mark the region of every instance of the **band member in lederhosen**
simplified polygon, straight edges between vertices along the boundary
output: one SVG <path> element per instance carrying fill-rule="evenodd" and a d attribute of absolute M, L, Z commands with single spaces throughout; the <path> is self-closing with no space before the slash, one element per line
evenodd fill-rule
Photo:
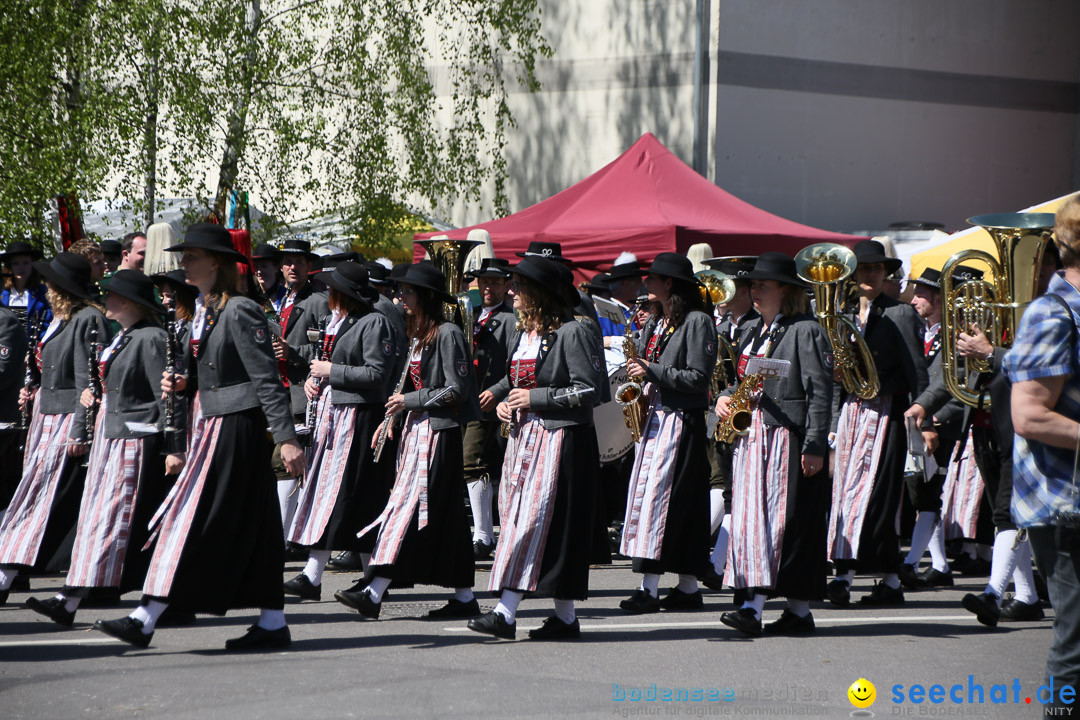
<path fill-rule="evenodd" d="M 9 242 L 0 257 L 4 267 L 11 276 L 4 278 L 4 287 L 0 294 L 0 302 L 14 313 L 29 333 L 32 318 L 36 318 L 41 330 L 48 326 L 52 318 L 52 314 L 47 297 L 47 289 L 39 274 L 33 267 L 34 261 L 42 259 L 42 251 L 26 242 L 20 241 Z M 34 340 L 27 334 L 28 341 Z"/>
<path fill-rule="evenodd" d="M 808 602 L 823 599 L 825 584 L 825 539 L 830 486 L 826 466 L 832 390 L 832 351 L 824 328 L 808 314 L 808 299 L 792 258 L 776 251 L 763 253 L 748 276 L 755 308 L 761 316 L 746 327 L 740 341 L 738 377 L 744 381 L 749 360 L 756 357 L 788 361 L 786 376 L 766 379 L 754 401 L 748 433 L 734 442 L 732 481 L 731 553 L 724 582 L 747 593 L 741 609 L 721 615 L 721 622 L 753 637 L 762 634 L 762 612 L 767 596 L 785 597 L 789 605 L 778 619 L 764 627 L 770 634 L 807 634 L 815 629 Z M 721 421 L 731 416 L 731 389 L 717 401 L 716 412 Z"/>
<path fill-rule="evenodd" d="M 379 295 L 368 283 L 367 271 L 356 262 L 345 262 L 320 277 L 328 285 L 331 314 L 319 359 L 313 360 L 305 390 L 313 407 L 315 419 L 304 484 L 298 494 L 297 508 L 286 540 L 308 551 L 308 562 L 302 573 L 284 584 L 285 593 L 312 600 L 320 600 L 322 573 L 333 549 L 369 554 L 375 541 L 370 534 L 358 539 L 357 533 L 375 519 L 385 506 L 393 479 L 392 456 L 384 456 L 375 464 L 370 443 L 383 419 L 396 355 L 389 321 L 372 307 Z"/>
<path fill-rule="evenodd" d="M 91 328 L 96 329 L 98 342 L 109 342 L 107 323 L 99 308 L 90 303 L 91 268 L 83 258 L 62 252 L 50 261 L 34 263 L 34 269 L 46 280 L 53 319 L 34 352 L 40 372 L 40 387 L 21 390 L 19 404 L 33 402 L 33 416 L 27 436 L 22 478 L 0 525 L 0 601 L 5 601 L 13 579 L 20 571 L 60 569 L 68 565 L 85 477 L 84 455 L 88 452 L 85 409 L 78 403 L 79 394 L 90 385 Z"/>
<path fill-rule="evenodd" d="M 199 223 L 189 227 L 182 242 L 167 249 L 184 252 L 181 261 L 186 277 L 201 293 L 190 335 L 185 377 L 162 376 L 161 392 L 187 392 L 191 417 L 186 464 L 152 521 L 152 556 L 143 587 L 143 601 L 129 617 L 97 622 L 95 628 L 138 647 L 147 647 L 164 609 L 222 615 L 231 609 L 260 608 L 259 620 L 242 636 L 225 642 L 226 650 L 281 648 L 292 642 L 285 620 L 281 575 L 284 541 L 274 489 L 266 482 L 271 473 L 267 424 L 281 449 L 282 462 L 298 478 L 303 472 L 303 451 L 297 442 L 287 395 L 279 379 L 266 317 L 257 303 L 237 294 L 237 264 L 247 258 L 235 250 L 228 230 L 218 225 Z"/>
<path fill-rule="evenodd" d="M 927 388 L 927 373 L 923 350 L 923 322 L 912 307 L 882 294 L 884 277 L 900 267 L 900 260 L 886 256 L 881 242 L 869 240 L 858 243 L 854 249 L 858 264 L 854 275 L 859 295 L 858 312 L 850 318 L 865 338 L 880 379 L 880 390 L 875 398 L 864 400 L 852 394 L 843 397 L 835 438 L 836 455 L 828 540 L 829 554 L 836 570 L 836 577 L 825 588 L 829 600 L 840 607 L 849 606 L 851 585 L 856 571 L 884 576 L 862 600 L 865 605 L 900 604 L 904 599 L 898 576 L 900 565 L 897 518 L 904 489 L 903 470 L 907 449 L 904 415 L 912 400 Z"/>
<path fill-rule="evenodd" d="M 589 562 L 608 561 L 605 535 L 597 513 L 599 455 L 591 411 L 606 375 L 603 359 L 597 354 L 590 331 L 568 313 L 576 295 L 573 286 L 564 282 L 555 262 L 529 256 L 514 267 L 516 308 L 520 314 L 520 326 L 511 344 L 511 358 L 507 374 L 492 391 L 500 400 L 498 416 L 511 427 L 500 495 L 500 537 L 492 567 L 489 589 L 501 595 L 495 610 L 469 622 L 469 629 L 505 639 L 515 638 L 517 607 L 526 592 L 555 598 L 555 614 L 529 636 L 535 639 L 578 638 L 580 631 L 573 602 L 587 597 Z"/>
<path fill-rule="evenodd" d="M 718 591 L 722 589 L 722 579 L 727 558 L 730 535 L 732 444 L 716 441 L 712 435 L 707 435 L 706 444 L 710 470 L 710 531 L 716 535 L 716 541 L 710 558 L 711 568 L 707 568 L 702 580 L 706 586 Z M 752 256 L 710 258 L 704 261 L 706 265 L 731 277 L 736 287 L 736 293 L 728 303 L 714 308 L 714 318 L 717 324 L 717 334 L 727 339 L 732 348 L 738 348 L 743 329 L 759 316 L 750 297 L 750 282 L 746 275 L 753 269 L 756 258 Z M 728 359 L 724 358 L 725 374 L 730 384 L 736 376 L 736 370 Z"/>
<path fill-rule="evenodd" d="M 280 264 L 287 291 L 280 304 L 279 315 L 282 336 L 274 335 L 272 342 L 282 379 L 289 391 L 295 424 L 303 425 L 307 403 L 304 384 L 309 375 L 310 363 L 316 356 L 317 340 L 311 339 L 330 315 L 326 294 L 315 291 L 310 282 L 310 271 L 319 256 L 311 251 L 309 241 L 290 239 L 284 242 L 280 250 Z M 277 487 L 283 527 L 290 527 L 297 500 L 296 486 L 299 481 L 297 476 L 289 474 L 280 458 L 280 447 L 275 447 L 273 453 L 273 468 L 278 480 Z"/>
<path fill-rule="evenodd" d="M 429 612 L 427 617 L 437 619 L 474 617 L 480 611 L 472 589 L 474 578 L 473 551 L 463 502 L 464 486 L 461 426 L 480 417 L 474 374 L 462 330 L 444 318 L 444 304 L 454 300 L 446 290 L 446 277 L 433 264 L 410 265 L 402 280 L 402 298 L 409 313 L 409 334 L 415 348 L 409 358 L 409 374 L 403 393 L 392 395 L 386 404 L 387 424 L 399 411 L 408 410 L 397 453 L 396 478 L 388 504 L 377 519 L 360 534 L 380 528 L 365 579 L 352 588 L 334 594 L 338 600 L 368 618 L 378 618 L 384 593 L 391 583 L 397 588 L 426 583 L 454 589 L 454 595 L 444 607 Z"/>
<path fill-rule="evenodd" d="M 484 419 L 468 423 L 463 431 L 465 476 L 473 518 L 473 546 L 475 559 L 489 559 L 494 548 L 492 505 L 495 484 L 498 480 L 505 446 L 499 432 L 500 424 L 495 414 L 496 400 L 490 389 L 506 376 L 508 347 L 516 324 L 515 312 L 506 302 L 510 277 L 508 261 L 495 258 L 484 258 L 480 268 L 468 274 L 477 281 L 482 303 L 476 314 L 473 337 L 473 360 L 480 392 L 479 403 Z"/>
<path fill-rule="evenodd" d="M 183 465 L 184 439 L 182 430 L 174 435 L 172 453 L 166 455 L 164 425 L 168 410 L 159 385 L 166 368 L 166 333 L 160 324 L 161 307 L 156 300 L 153 281 L 137 270 L 117 270 L 108 283 L 105 296 L 106 318 L 119 324 L 122 329 L 99 357 L 104 392 L 100 401 L 70 567 L 61 593 L 45 600 L 30 598 L 27 606 L 63 626 L 72 626 L 79 603 L 95 589 L 121 593 L 141 587 L 151 555 L 142 549 L 149 535 L 148 523 L 171 487 L 165 476 L 178 474 Z M 173 427 L 182 428 L 186 425 L 182 398 L 173 402 Z M 99 402 L 90 389 L 83 389 L 80 403 L 87 408 Z"/>
<path fill-rule="evenodd" d="M 628 613 L 648 613 L 660 610 L 697 610 L 704 606 L 696 578 L 706 569 L 709 535 L 707 462 L 705 444 L 705 412 L 708 402 L 708 389 L 717 354 L 716 333 L 710 306 L 706 309 L 688 257 L 675 253 L 659 253 L 645 274 L 649 298 L 659 308 L 646 324 L 638 343 L 638 358 L 628 361 L 628 376 L 643 383 L 648 406 L 631 476 L 620 554 L 632 558 L 634 571 L 643 575 L 641 586 L 619 606 Z M 660 577 L 663 572 L 677 572 L 680 581 L 662 601 L 657 593 Z"/>

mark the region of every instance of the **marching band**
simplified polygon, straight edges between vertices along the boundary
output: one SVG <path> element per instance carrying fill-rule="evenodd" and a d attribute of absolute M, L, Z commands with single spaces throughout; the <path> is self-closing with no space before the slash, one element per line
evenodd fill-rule
<path fill-rule="evenodd" d="M 558 243 L 533 242 L 516 262 L 488 258 L 469 272 L 441 257 L 392 269 L 351 253 L 320 272 L 311 246 L 299 238 L 242 251 L 222 226 L 196 222 L 168 252 L 182 253 L 181 270 L 149 276 L 135 269 L 119 269 L 98 286 L 92 246 L 42 261 L 39 249 L 13 241 L 0 256 L 8 272 L 0 315 L 0 456 L 8 473 L 0 476 L 0 606 L 35 573 L 66 571 L 63 589 L 52 598 L 28 597 L 27 607 L 67 628 L 82 604 L 142 588 L 142 601 L 127 617 L 96 621 L 94 628 L 142 649 L 158 627 L 190 624 L 200 614 L 258 608 L 258 619 L 228 650 L 276 649 L 291 644 L 284 597 L 321 601 L 324 568 L 353 557 L 363 576 L 334 599 L 373 621 L 392 589 L 428 584 L 448 589 L 447 603 L 426 617 L 467 621 L 470 631 L 514 640 L 519 604 L 527 597 L 551 598 L 554 612 L 529 638 L 554 641 L 581 637 L 576 604 L 588 598 L 590 566 L 628 557 L 641 582 L 619 606 L 626 614 L 703 610 L 702 588 L 733 590 L 735 606 L 718 620 L 746 636 L 813 634 L 812 601 L 848 607 L 856 572 L 880 577 L 863 605 L 900 605 L 905 592 L 953 584 L 947 541 L 994 543 L 988 588 L 962 602 L 985 625 L 1042 618 L 1030 550 L 1009 517 L 1012 438 L 1008 394 L 999 388 L 1008 334 L 979 322 L 958 324 L 947 286 L 980 281 L 981 271 L 950 263 L 913 279 L 910 305 L 884 293 L 885 279 L 901 265 L 878 241 L 809 247 L 796 257 L 777 252 L 709 259 L 697 275 L 685 254 L 659 252 L 648 267 L 627 253 L 581 292 Z M 478 563 L 491 559 L 487 587 L 498 603 L 484 613 L 474 592 Z M 973 407 L 946 377 L 958 364 L 969 368 L 965 388 L 993 402 Z M 901 555 L 900 516 L 906 499 L 914 514 L 909 553 Z M 763 624 L 765 600 L 785 598 L 783 614 Z M 286 557 L 303 560 L 303 571 L 283 583 Z M 480 303 L 474 308 L 459 290 L 475 280 Z M 678 577 L 662 597 L 659 586 L 664 572 Z M 1057 254 L 1045 252 L 1047 281 Z M 468 241 L 445 255 L 460 259 Z"/>

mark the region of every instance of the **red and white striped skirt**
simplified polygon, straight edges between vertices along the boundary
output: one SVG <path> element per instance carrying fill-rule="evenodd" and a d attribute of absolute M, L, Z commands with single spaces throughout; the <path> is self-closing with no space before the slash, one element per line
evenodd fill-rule
<path fill-rule="evenodd" d="M 546 542 L 554 510 L 563 440 L 563 429 L 547 430 L 537 415 L 525 414 L 527 419 L 517 425 L 508 442 L 503 464 L 499 508 L 501 530 L 490 576 L 489 589 L 493 591 L 509 588 L 521 591 L 534 591 L 537 585 Z"/>
<path fill-rule="evenodd" d="M 73 413 L 41 415 L 35 403 L 31 424 L 28 430 L 22 478 L 0 523 L 0 565 L 34 565 L 45 533 L 54 499 L 65 465 L 68 440 Z"/>
<path fill-rule="evenodd" d="M 829 559 L 856 559 L 859 551 L 859 540 L 868 504 L 875 481 L 888 427 L 888 413 L 892 400 L 891 396 L 865 400 L 851 396 L 844 402 L 838 423 L 836 453 L 836 466 L 833 479 L 833 492 L 828 534 L 829 544 Z"/>
<path fill-rule="evenodd" d="M 677 456 L 683 429 L 682 411 L 665 411 L 657 407 L 657 394 L 653 393 L 641 439 L 637 446 L 629 486 L 628 499 L 620 548 L 620 553 L 627 557 L 659 560 L 666 526 L 670 496 L 675 476 Z"/>
<path fill-rule="evenodd" d="M 963 448 L 959 462 L 950 461 L 943 488 L 942 525 L 946 540 L 964 538 L 975 539 L 984 482 L 979 471 L 975 456 L 972 434 L 970 429 L 963 444 Z"/>
<path fill-rule="evenodd" d="M 196 393 L 191 409 L 190 436 L 186 463 L 170 492 L 150 523 L 153 532 L 144 549 L 148 548 L 157 539 L 144 584 L 144 594 L 156 597 L 169 597 L 182 552 L 186 543 L 218 442 L 222 418 L 202 416 L 200 394 Z"/>
<path fill-rule="evenodd" d="M 724 583 L 736 588 L 771 588 L 775 586 L 779 568 L 786 524 L 790 465 L 790 432 L 782 426 L 765 426 L 761 409 L 754 409 L 748 434 L 737 441 L 733 449 L 732 490 L 732 504 L 729 555 Z"/>
<path fill-rule="evenodd" d="M 332 389 L 326 388 L 318 402 L 318 422 L 313 451 L 310 456 L 303 486 L 300 490 L 293 521 L 287 535 L 287 541 L 306 546 L 314 545 L 322 537 L 337 501 L 347 463 L 354 439 L 357 405 L 332 405 L 331 400 Z"/>
<path fill-rule="evenodd" d="M 395 483 L 386 507 L 377 519 L 358 533 L 359 538 L 376 527 L 381 527 L 371 558 L 371 565 L 393 565 L 397 559 L 414 513 L 418 512 L 418 529 L 426 528 L 428 519 L 428 506 L 427 495 L 428 475 L 436 450 L 438 434 L 433 431 L 427 414 L 410 411 L 405 420 L 402 440 L 399 445 Z"/>
<path fill-rule="evenodd" d="M 70 567 L 65 584 L 70 587 L 116 587 L 120 585 L 129 540 L 141 470 L 143 466 L 143 440 L 139 438 L 105 439 L 104 434 L 107 394 L 102 400 L 95 426 L 95 441 L 91 450 Z"/>

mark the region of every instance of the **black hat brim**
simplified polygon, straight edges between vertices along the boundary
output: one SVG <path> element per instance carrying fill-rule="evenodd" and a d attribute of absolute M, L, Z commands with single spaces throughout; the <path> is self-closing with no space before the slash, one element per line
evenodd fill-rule
<path fill-rule="evenodd" d="M 322 256 L 313 252 L 311 252 L 295 249 L 279 249 L 279 260 L 284 260 L 285 257 L 291 255 L 302 255 L 308 258 L 310 261 L 323 260 L 335 257 L 333 256 Z"/>
<path fill-rule="evenodd" d="M 900 259 L 878 254 L 866 255 L 860 257 L 856 256 L 857 264 L 869 264 L 882 263 L 885 267 L 885 274 L 888 275 L 894 273 L 902 267 L 902 260 Z"/>
<path fill-rule="evenodd" d="M 333 289 L 355 299 L 369 303 L 373 303 L 377 301 L 379 297 L 378 291 L 370 286 L 357 289 L 346 285 L 331 272 L 321 276 L 320 278 L 324 284 Z"/>
<path fill-rule="evenodd" d="M 197 240 L 185 241 L 164 249 L 168 252 L 183 252 L 184 250 L 193 248 L 202 250 L 243 263 L 249 263 L 249 258 L 234 249 L 224 249 L 217 245 L 207 242 L 203 242 Z"/>
<path fill-rule="evenodd" d="M 44 280 L 72 295 L 85 299 L 89 299 L 91 295 L 88 288 L 78 286 L 70 281 L 70 279 L 59 274 L 51 267 L 51 263 L 47 261 L 38 261 L 33 263 L 33 267 Z"/>
<path fill-rule="evenodd" d="M 35 261 L 43 259 L 43 253 L 40 249 L 34 248 L 29 248 L 27 249 L 20 249 L 13 251 L 0 253 L 0 260 L 5 262 L 10 258 L 15 256 L 24 255 L 28 256 Z"/>
<path fill-rule="evenodd" d="M 769 280 L 804 288 L 808 285 L 799 278 L 781 273 L 762 270 L 752 270 L 740 279 L 753 280 Z"/>
<path fill-rule="evenodd" d="M 520 252 L 515 255 L 520 258 L 533 257 L 564 263 L 570 263 L 569 259 L 560 255 L 544 255 L 540 253 Z"/>
<path fill-rule="evenodd" d="M 692 275 L 688 276 L 680 273 L 670 272 L 660 269 L 647 268 L 640 271 L 641 277 L 646 277 L 651 274 L 690 284 L 695 286 L 700 284 L 698 280 Z"/>
<path fill-rule="evenodd" d="M 151 301 L 132 293 L 127 292 L 122 286 L 118 288 L 106 283 L 102 288 L 103 294 L 115 294 L 129 301 L 158 312 L 160 314 L 164 314 L 165 310 L 161 304 L 155 301 Z"/>
<path fill-rule="evenodd" d="M 932 290 L 940 292 L 941 288 L 939 284 L 933 283 L 929 281 L 922 278 L 915 278 L 917 279 L 909 280 L 909 284 L 922 286 Z"/>
<path fill-rule="evenodd" d="M 418 279 L 411 280 L 407 278 L 402 278 L 397 281 L 401 284 L 425 289 L 431 291 L 439 299 L 448 303 L 455 303 L 457 299 L 443 289 Z"/>

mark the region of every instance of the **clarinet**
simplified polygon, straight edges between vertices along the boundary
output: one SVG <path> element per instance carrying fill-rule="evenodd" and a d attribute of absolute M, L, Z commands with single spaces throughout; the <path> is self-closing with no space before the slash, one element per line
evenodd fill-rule
<path fill-rule="evenodd" d="M 378 463 L 385 445 L 390 425 L 393 420 L 393 414 L 388 412 L 385 417 L 383 422 L 380 427 L 374 451 L 374 461 Z M 408 354 L 407 354 L 404 367 L 395 387 L 393 395 L 400 394 L 403 390 L 410 371 L 411 363 L 411 358 L 415 351 L 418 341 L 414 338 L 411 343 Z"/>
<path fill-rule="evenodd" d="M 312 380 L 315 387 L 318 392 L 315 397 L 309 400 L 306 409 L 306 426 L 309 432 L 309 438 L 313 439 L 317 428 L 318 416 L 319 412 L 318 405 L 322 384 L 322 378 L 313 377 Z M 322 321 L 320 325 L 318 345 L 319 353 L 318 358 L 323 361 L 329 360 L 329 354 L 326 349 L 326 341 L 327 329 L 330 319 L 329 316 Z"/>
<path fill-rule="evenodd" d="M 101 397 L 101 382 L 99 361 L 101 349 L 98 339 L 98 328 L 94 323 L 90 328 L 90 337 L 88 361 L 88 387 L 96 401 Z M 96 421 L 98 406 L 96 402 L 85 410 L 85 423 L 86 427 L 85 444 L 92 444 L 94 437 L 94 425 Z"/>
<path fill-rule="evenodd" d="M 185 451 L 183 433 L 182 429 L 176 426 L 175 405 L 175 389 L 171 389 L 165 396 L 165 418 L 163 454 L 177 454 Z M 167 312 L 165 329 L 167 334 L 165 369 L 169 375 L 170 383 L 175 383 L 177 370 L 177 349 L 178 345 L 177 332 L 177 323 L 175 307 L 170 307 Z"/>
<path fill-rule="evenodd" d="M 21 409 L 20 423 L 18 429 L 21 434 L 20 452 L 25 449 L 26 438 L 29 429 L 32 403 L 28 395 L 36 380 L 36 368 L 35 351 L 40 338 L 40 315 L 36 314 L 28 319 L 28 342 L 24 360 L 25 364 L 24 383 L 24 388 L 27 392 L 27 400 Z"/>

